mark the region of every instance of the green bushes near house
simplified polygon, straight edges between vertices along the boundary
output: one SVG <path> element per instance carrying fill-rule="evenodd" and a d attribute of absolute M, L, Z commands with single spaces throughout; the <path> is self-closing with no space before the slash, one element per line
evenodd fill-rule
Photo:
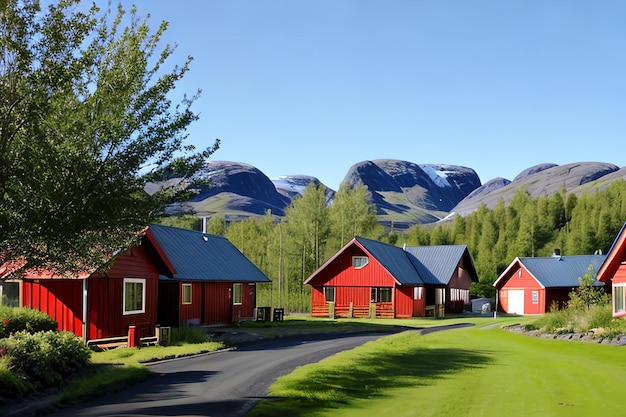
<path fill-rule="evenodd" d="M 37 310 L 4 306 L 0 306 L 0 355 L 0 393 L 2 397 L 13 398 L 21 396 L 33 390 L 57 385 L 66 377 L 74 373 L 89 363 L 91 355 L 90 351 L 81 340 L 72 333 L 66 332 L 57 332 L 57 322 L 44 313 Z"/>
<path fill-rule="evenodd" d="M 43 331 L 52 331 L 57 329 L 58 325 L 56 321 L 46 314 L 40 311 L 24 307 L 11 307 L 4 305 L 0 305 L 0 337 L 7 337 L 14 333 L 25 331 L 32 333 Z"/>
<path fill-rule="evenodd" d="M 609 296 L 602 287 L 594 286 L 596 279 L 592 266 L 584 276 L 579 278 L 580 286 L 569 294 L 569 299 L 566 308 L 559 310 L 557 305 L 552 305 L 549 312 L 526 326 L 526 330 L 538 330 L 545 333 L 563 334 L 570 333 L 584 333 L 593 331 L 595 335 L 604 338 L 611 338 L 626 333 L 626 320 L 613 319 L 611 301 Z"/>

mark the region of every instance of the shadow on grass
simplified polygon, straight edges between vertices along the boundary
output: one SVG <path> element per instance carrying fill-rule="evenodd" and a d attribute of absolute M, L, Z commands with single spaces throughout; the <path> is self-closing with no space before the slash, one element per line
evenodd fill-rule
<path fill-rule="evenodd" d="M 284 397 L 270 397 L 260 402 L 250 415 L 254 417 L 271 416 L 292 416 L 313 415 L 331 409 L 344 407 L 356 400 L 381 398 L 389 395 L 390 390 L 401 388 L 430 385 L 438 379 L 452 377 L 457 373 L 468 369 L 484 367 L 494 361 L 489 352 L 485 352 L 446 348 L 447 349 L 416 347 L 398 353 L 389 351 L 379 351 L 360 355 L 345 365 L 330 367 L 321 367 L 317 366 L 304 377 L 283 384 Z"/>

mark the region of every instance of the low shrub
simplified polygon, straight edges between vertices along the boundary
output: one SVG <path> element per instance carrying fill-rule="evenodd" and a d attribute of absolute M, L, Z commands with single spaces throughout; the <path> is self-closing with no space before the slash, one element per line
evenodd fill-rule
<path fill-rule="evenodd" d="M 13 357 L 5 353 L 3 356 L 0 356 L 0 396 L 7 398 L 16 398 L 32 390 L 32 384 L 23 378 L 21 378 L 12 371 L 14 361 Z"/>
<path fill-rule="evenodd" d="M 602 337 L 616 336 L 620 334 L 626 334 L 626 320 L 616 319 L 612 318 L 612 308 L 610 304 L 605 304 L 601 305 L 592 305 L 586 308 L 567 309 L 549 312 L 540 317 L 528 325 L 540 330 L 545 333 L 556 333 L 560 334 L 577 332 L 582 333 L 597 329 L 603 329 Z"/>
<path fill-rule="evenodd" d="M 48 315 L 38 310 L 22 307 L 18 307 L 0 306 L 0 336 L 7 337 L 12 334 L 23 331 L 31 333 L 50 331 L 58 329 L 58 323 Z"/>
<path fill-rule="evenodd" d="M 6 350 L 6 355 L 12 358 L 10 369 L 19 377 L 23 377 L 37 386 L 48 387 L 62 382 L 63 378 L 71 374 L 89 363 L 92 352 L 86 347 L 82 340 L 71 333 L 53 331 L 30 333 L 26 331 L 21 331 L 8 338 L 0 339 L 0 346 Z"/>
<path fill-rule="evenodd" d="M 164 343 L 164 345 L 179 345 L 184 343 L 195 344 L 203 343 L 209 341 L 209 339 L 205 332 L 198 328 L 194 327 L 180 327 L 176 328 L 171 329 L 170 339 L 169 343 Z"/>

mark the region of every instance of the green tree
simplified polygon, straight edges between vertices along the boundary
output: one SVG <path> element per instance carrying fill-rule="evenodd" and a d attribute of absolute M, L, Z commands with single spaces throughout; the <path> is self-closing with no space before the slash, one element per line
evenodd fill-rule
<path fill-rule="evenodd" d="M 587 272 L 583 276 L 578 278 L 579 283 L 579 287 L 577 288 L 569 294 L 570 301 L 568 303 L 568 309 L 583 310 L 595 305 L 605 305 L 609 303 L 610 299 L 602 286 L 595 285 L 597 281 L 595 271 L 593 265 L 589 265 Z"/>
<path fill-rule="evenodd" d="M 333 254 L 342 247 L 355 236 L 372 237 L 371 234 L 375 234 L 382 235 L 381 231 L 382 227 L 376 220 L 375 206 L 368 202 L 368 191 L 366 187 L 362 185 L 353 188 L 345 182 L 340 185 L 339 189 L 335 195 L 332 204 L 328 207 L 328 212 L 332 234 L 336 241 L 335 245 L 330 245 L 329 249 Z"/>
<path fill-rule="evenodd" d="M 25 259 L 30 266 L 43 265 L 65 271 L 75 271 L 102 267 L 114 251 L 135 242 L 139 233 L 157 214 L 167 193 L 149 195 L 144 192 L 146 181 L 175 171 L 182 176 L 188 176 L 218 147 L 219 142 L 201 152 L 184 145 L 186 127 L 198 118 L 190 109 L 199 92 L 172 104 L 169 94 L 188 70 L 191 58 L 180 66 L 164 67 L 175 48 L 167 46 L 162 50 L 157 46 L 168 25 L 163 21 L 154 32 L 131 9 L 127 26 L 122 25 L 126 15 L 122 8 L 102 13 L 95 5 L 83 12 L 79 6 L 80 0 L 63 0 L 42 11 L 37 0 L 7 0 L 0 5 L 0 251 L 5 259 Z M 148 166 L 156 167 L 151 176 L 143 174 Z"/>

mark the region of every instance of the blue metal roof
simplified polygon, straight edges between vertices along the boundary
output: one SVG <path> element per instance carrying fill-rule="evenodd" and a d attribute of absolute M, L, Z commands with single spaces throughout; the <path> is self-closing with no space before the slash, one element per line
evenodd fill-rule
<path fill-rule="evenodd" d="M 553 287 L 577 287 L 580 285 L 578 279 L 586 274 L 590 265 L 594 267 L 594 272 L 597 272 L 604 261 L 607 255 L 578 255 L 576 256 L 564 256 L 538 257 L 534 258 L 530 257 L 518 258 L 520 263 L 529 271 L 542 286 L 546 288 Z M 601 285 L 601 283 L 597 282 L 593 285 Z"/>
<path fill-rule="evenodd" d="M 467 245 L 439 245 L 437 246 L 412 246 L 406 247 L 406 252 L 410 254 L 410 258 L 415 268 L 423 279 L 424 283 L 434 285 L 448 285 L 461 259 L 465 254 L 467 250 Z M 472 280 L 476 276 L 473 264 L 464 266 L 473 274 Z M 468 257 L 470 264 L 471 259 Z"/>
<path fill-rule="evenodd" d="M 268 278 L 225 237 L 195 231 L 159 225 L 149 225 L 149 231 L 176 271 L 172 278 L 180 280 L 251 282 L 271 282 Z"/>
<path fill-rule="evenodd" d="M 398 247 L 381 242 L 357 236 L 355 240 L 359 243 L 402 285 L 423 285 L 424 281 L 403 249 Z"/>

